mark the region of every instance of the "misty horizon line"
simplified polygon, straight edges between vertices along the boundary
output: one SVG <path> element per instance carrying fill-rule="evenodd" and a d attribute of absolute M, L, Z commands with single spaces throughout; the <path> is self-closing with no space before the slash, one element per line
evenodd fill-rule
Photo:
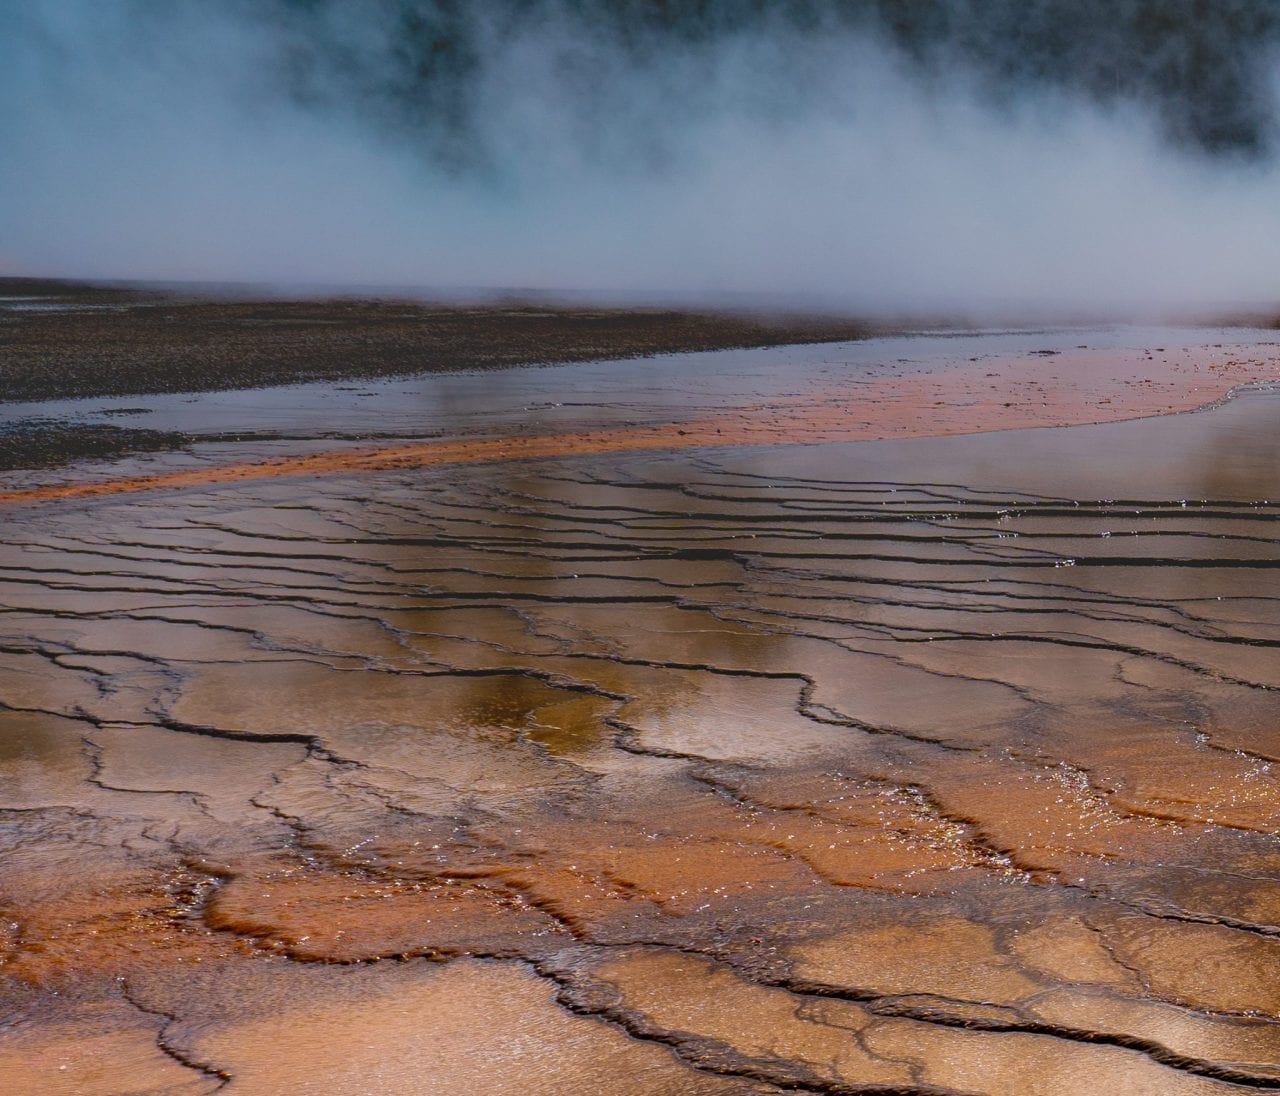
<path fill-rule="evenodd" d="M 789 318 L 837 319 L 865 321 L 876 335 L 919 330 L 985 331 L 1000 328 L 1025 331 L 1038 326 L 1070 328 L 1106 325 L 1128 325 L 1273 328 L 1280 323 L 1280 300 L 1210 302 L 1197 307 L 1085 309 L 1067 306 L 1054 308 L 1041 302 L 988 302 L 985 307 L 968 302 L 948 308 L 914 309 L 856 308 L 836 297 L 781 291 L 670 292 L 656 289 L 602 290 L 585 287 L 545 287 L 506 285 L 454 285 L 401 282 L 357 282 L 323 279 L 280 280 L 110 277 L 0 273 L 0 298 L 10 284 L 40 286 L 34 297 L 98 290 L 178 295 L 177 303 L 203 300 L 233 303 L 352 301 L 464 307 L 584 309 L 723 313 L 782 320 Z"/>

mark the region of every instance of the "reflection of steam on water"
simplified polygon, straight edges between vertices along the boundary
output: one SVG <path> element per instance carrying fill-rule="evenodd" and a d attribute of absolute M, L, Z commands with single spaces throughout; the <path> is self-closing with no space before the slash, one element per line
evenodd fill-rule
<path fill-rule="evenodd" d="M 1170 3 L 812 3 L 765 16 L 744 6 L 576 5 L 570 2 L 470 5 L 295 3 L 218 6 L 72 3 L 0 12 L 0 135 L 12 166 L 0 186 L 0 262 L 13 270 L 79 274 L 542 287 L 686 295 L 735 291 L 815 295 L 830 303 L 896 309 L 1034 305 L 1085 308 L 1267 301 L 1280 287 L 1272 143 L 1275 96 L 1267 75 L 1280 25 L 1269 4 L 1244 0 L 1189 18 Z"/>

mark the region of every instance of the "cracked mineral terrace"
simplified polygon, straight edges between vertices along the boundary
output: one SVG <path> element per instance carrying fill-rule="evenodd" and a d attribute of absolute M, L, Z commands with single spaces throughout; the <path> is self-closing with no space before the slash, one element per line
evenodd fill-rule
<path fill-rule="evenodd" d="M 1262 332 L 1121 330 L 943 335 L 280 389 L 6 404 L 0 420 L 169 432 L 183 446 L 0 472 L 0 959 L 0 1075 L 9 1094 L 811 1093 L 1218 1094 L 1280 1090 L 1280 616 L 1280 354 Z"/>

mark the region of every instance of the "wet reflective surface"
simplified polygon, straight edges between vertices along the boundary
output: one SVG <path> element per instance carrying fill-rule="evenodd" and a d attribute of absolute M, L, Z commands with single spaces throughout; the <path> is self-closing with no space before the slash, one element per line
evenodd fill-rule
<path fill-rule="evenodd" d="M 1279 393 L 1253 390 L 1211 411 L 1095 426 L 903 440 L 672 448 L 277 478 L 9 507 L 0 555 L 0 794 L 4 1034 L 0 1070 L 18 1093 L 739 1092 L 1227 1093 L 1280 1087 L 1280 731 Z"/>

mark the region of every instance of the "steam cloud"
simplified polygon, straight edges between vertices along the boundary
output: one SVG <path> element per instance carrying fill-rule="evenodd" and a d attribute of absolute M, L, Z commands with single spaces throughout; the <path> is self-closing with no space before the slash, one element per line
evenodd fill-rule
<path fill-rule="evenodd" d="M 93 277 L 534 288 L 654 298 L 744 293 L 873 311 L 1137 310 L 1272 304 L 1280 294 L 1280 174 L 1274 154 L 1280 7 L 1269 0 L 832 0 L 791 3 L 528 0 L 370 0 L 224 0 L 0 0 L 0 272 Z"/>

